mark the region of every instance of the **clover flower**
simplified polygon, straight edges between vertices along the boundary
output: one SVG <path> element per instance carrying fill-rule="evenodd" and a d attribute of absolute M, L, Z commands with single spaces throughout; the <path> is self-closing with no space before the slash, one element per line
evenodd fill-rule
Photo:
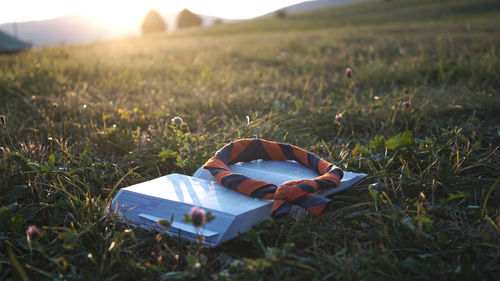
<path fill-rule="evenodd" d="M 191 209 L 190 213 L 190 217 L 192 222 L 195 227 L 199 227 L 203 225 L 206 221 L 205 212 L 204 210 L 196 206 L 195 206 Z"/>
<path fill-rule="evenodd" d="M 352 74 L 352 69 L 348 67 L 345 72 L 346 77 L 348 78 L 352 78 L 353 72 Z"/>
<path fill-rule="evenodd" d="M 26 229 L 27 234 L 31 240 L 35 239 L 39 236 L 40 232 L 36 225 L 33 225 L 29 226 L 27 230 Z"/>
<path fill-rule="evenodd" d="M 335 116 L 335 120 L 340 121 L 343 117 L 342 113 L 337 113 Z"/>
<path fill-rule="evenodd" d="M 404 101 L 402 104 L 403 106 L 408 107 L 411 105 L 411 101 Z"/>

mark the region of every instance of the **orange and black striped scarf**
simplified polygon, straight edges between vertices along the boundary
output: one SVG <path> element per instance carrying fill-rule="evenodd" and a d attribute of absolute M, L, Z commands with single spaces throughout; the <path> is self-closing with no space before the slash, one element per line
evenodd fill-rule
<path fill-rule="evenodd" d="M 293 204 L 303 207 L 316 217 L 322 217 L 331 207 L 331 200 L 314 193 L 322 189 L 338 187 L 343 176 L 343 171 L 338 167 L 305 150 L 289 144 L 273 142 L 260 139 L 241 139 L 228 144 L 216 152 L 215 156 L 211 158 L 205 163 L 204 168 L 209 170 L 219 183 L 226 187 L 251 197 L 265 199 L 274 199 L 271 217 L 276 218 L 281 217 L 289 213 Z M 319 173 L 318 177 L 311 179 L 296 180 L 285 182 L 279 186 L 266 182 L 249 178 L 243 175 L 231 172 L 228 166 L 235 163 L 252 161 L 257 159 L 282 161 L 293 160 Z"/>

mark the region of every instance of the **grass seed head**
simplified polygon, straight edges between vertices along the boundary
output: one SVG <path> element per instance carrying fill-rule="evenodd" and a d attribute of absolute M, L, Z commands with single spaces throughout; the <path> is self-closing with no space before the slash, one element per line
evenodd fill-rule
<path fill-rule="evenodd" d="M 179 125 L 183 122 L 183 119 L 181 118 L 182 117 L 176 116 L 172 118 L 171 121 L 174 124 L 178 126 Z"/>

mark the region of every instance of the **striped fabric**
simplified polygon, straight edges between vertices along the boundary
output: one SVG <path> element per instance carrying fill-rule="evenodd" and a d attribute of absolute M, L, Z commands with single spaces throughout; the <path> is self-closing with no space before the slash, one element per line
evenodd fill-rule
<path fill-rule="evenodd" d="M 274 199 L 271 217 L 276 218 L 289 214 L 293 204 L 303 207 L 316 217 L 322 217 L 331 206 L 331 201 L 325 197 L 313 194 L 321 189 L 337 187 L 343 175 L 343 170 L 315 155 L 293 145 L 268 141 L 260 139 L 241 139 L 230 143 L 222 148 L 211 158 L 205 163 L 204 168 L 209 170 L 219 183 L 226 187 L 252 197 L 264 199 Z M 240 162 L 247 162 L 258 159 L 283 161 L 292 159 L 319 173 L 318 178 L 289 181 L 279 186 L 266 182 L 249 178 L 243 175 L 231 172 L 228 165 Z"/>

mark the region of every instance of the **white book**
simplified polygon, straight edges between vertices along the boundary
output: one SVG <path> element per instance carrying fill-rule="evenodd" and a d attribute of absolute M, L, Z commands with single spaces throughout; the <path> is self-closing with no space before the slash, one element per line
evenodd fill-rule
<path fill-rule="evenodd" d="M 196 240 L 196 235 L 203 235 L 204 243 L 212 247 L 216 247 L 222 243 L 236 237 L 241 232 L 246 232 L 254 225 L 270 218 L 273 201 L 258 199 L 244 195 L 220 185 L 207 170 L 200 168 L 191 176 L 172 174 L 121 189 L 114 198 L 110 207 L 112 211 L 122 214 L 126 219 L 136 223 L 143 227 L 162 231 L 166 231 L 175 236 L 194 241 Z M 239 163 L 229 166 L 232 171 L 253 178 L 279 185 L 285 181 L 318 177 L 317 173 L 293 161 L 259 161 L 245 163 Z M 192 206 L 197 206 L 216 216 L 214 220 L 197 229 L 193 225 L 183 222 L 184 215 L 190 213 Z M 328 196 L 350 187 L 367 175 L 345 172 L 339 188 L 322 191 L 323 195 Z M 173 218 L 172 226 L 166 229 L 158 224 L 158 220 L 163 219 L 169 220 Z"/>

